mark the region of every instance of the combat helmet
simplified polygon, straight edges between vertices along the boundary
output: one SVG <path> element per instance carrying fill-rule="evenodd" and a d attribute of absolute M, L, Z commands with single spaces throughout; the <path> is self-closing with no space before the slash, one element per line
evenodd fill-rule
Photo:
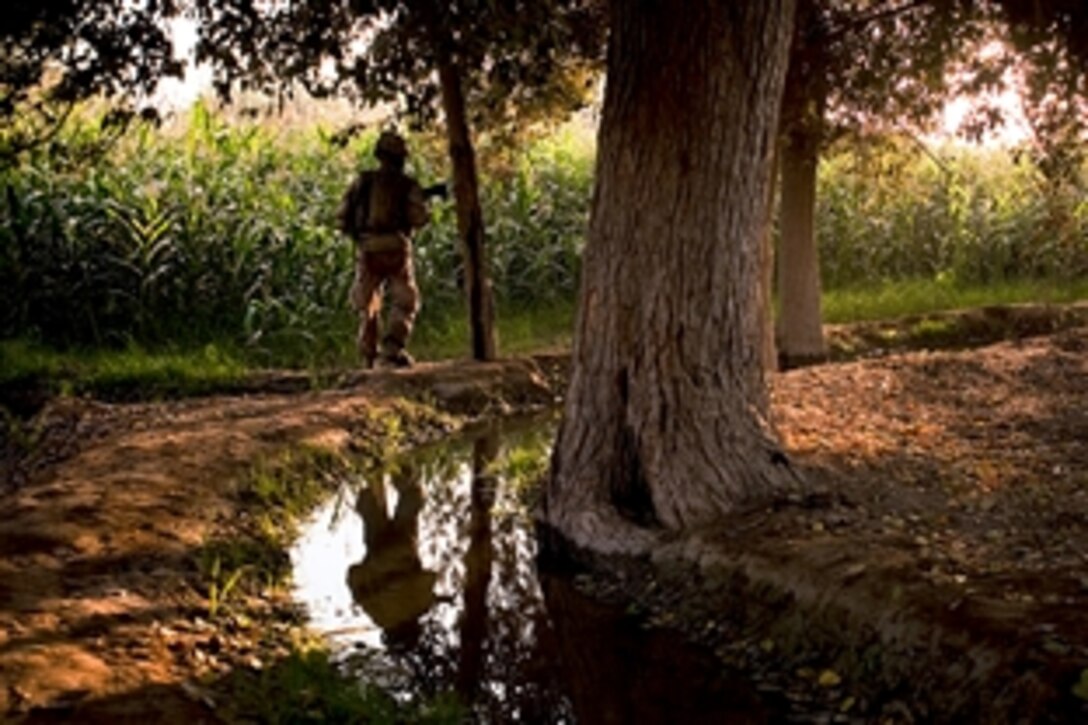
<path fill-rule="evenodd" d="M 377 141 L 374 152 L 375 157 L 379 158 L 402 159 L 406 158 L 408 154 L 407 146 L 403 137 L 396 133 L 391 131 L 383 131 Z"/>

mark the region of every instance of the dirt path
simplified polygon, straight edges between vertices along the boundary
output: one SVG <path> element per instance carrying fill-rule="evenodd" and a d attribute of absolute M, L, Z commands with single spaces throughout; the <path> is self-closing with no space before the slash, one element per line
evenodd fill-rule
<path fill-rule="evenodd" d="M 411 372 L 357 376 L 345 389 L 131 405 L 60 401 L 42 413 L 34 451 L 8 472 L 0 543 L 0 714 L 14 721 L 214 722 L 198 680 L 265 655 L 251 652 L 252 638 L 234 637 L 207 623 L 208 605 L 195 564 L 205 541 L 233 527 L 241 514 L 235 487 L 254 462 L 303 444 L 333 451 L 364 451 L 382 436 L 390 416 L 412 417 L 395 402 L 402 396 L 432 404 L 452 415 L 427 413 L 413 419 L 412 436 L 439 435 L 476 414 L 552 402 L 559 386 L 533 364 L 525 361 L 491 365 L 424 365 Z M 727 564 L 739 546 L 762 561 L 747 575 L 773 576 L 765 562 L 777 562 L 795 587 L 819 600 L 820 582 L 832 581 L 862 609 L 876 607 L 894 588 L 927 611 L 943 610 L 942 627 L 1001 623 L 988 636 L 1015 637 L 1063 678 L 1042 688 L 1067 693 L 1088 662 L 1088 327 L 968 352 L 921 353 L 794 371 L 773 380 L 774 411 L 789 449 L 825 491 L 702 533 L 693 553 L 704 565 Z M 705 597 L 688 606 L 691 621 L 712 620 L 723 604 Z M 822 696 L 845 698 L 847 693 L 823 687 Z"/>

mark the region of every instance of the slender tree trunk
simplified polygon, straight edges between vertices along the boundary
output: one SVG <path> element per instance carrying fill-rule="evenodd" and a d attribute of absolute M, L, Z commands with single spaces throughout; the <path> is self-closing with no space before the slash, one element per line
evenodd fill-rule
<path fill-rule="evenodd" d="M 818 159 L 824 136 L 828 88 L 828 41 L 820 6 L 816 0 L 798 0 L 795 32 L 791 45 L 783 99 L 779 147 L 781 183 L 780 216 L 780 238 L 777 259 L 777 284 L 779 307 L 777 335 L 780 368 L 786 369 L 826 359 L 826 347 L 822 327 L 820 270 L 814 224 Z"/>
<path fill-rule="evenodd" d="M 481 361 L 494 359 L 496 355 L 493 294 L 485 254 L 485 230 L 479 198 L 479 186 L 475 153 L 468 124 L 461 75 L 452 51 L 453 42 L 440 5 L 427 4 L 426 20 L 437 67 L 446 126 L 449 153 L 453 169 L 455 207 L 462 248 L 465 290 L 468 303 L 473 358 Z"/>
<path fill-rule="evenodd" d="M 800 129 L 789 134 L 783 145 L 781 171 L 782 180 L 780 248 L 778 254 L 778 291 L 780 303 L 780 314 L 778 320 L 778 343 L 780 364 L 783 369 L 825 360 L 827 354 L 822 325 L 820 271 L 814 221 L 815 212 L 818 156 L 821 139 L 818 133 Z"/>
<path fill-rule="evenodd" d="M 606 94 L 599 137 L 595 189 L 575 336 L 572 377 L 545 502 L 544 519 L 570 543 L 601 552 L 639 552 L 654 544 L 653 527 L 676 529 L 706 523 L 747 499 L 768 494 L 793 481 L 793 474 L 766 424 L 767 399 L 761 362 L 765 324 L 760 308 L 761 264 L 773 151 L 793 16 L 793 0 L 766 0 L 761 2 L 613 0 Z"/>

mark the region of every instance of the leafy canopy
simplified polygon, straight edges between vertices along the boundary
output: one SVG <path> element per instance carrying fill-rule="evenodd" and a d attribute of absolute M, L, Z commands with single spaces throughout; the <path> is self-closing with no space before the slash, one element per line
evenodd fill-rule
<path fill-rule="evenodd" d="M 150 94 L 161 78 L 182 76 L 186 65 L 174 56 L 171 25 L 182 18 L 194 24 L 197 37 L 196 60 L 211 67 L 216 90 L 225 99 L 238 90 L 253 90 L 284 98 L 302 89 L 317 97 L 336 95 L 388 106 L 421 124 L 435 117 L 439 95 L 433 46 L 426 33 L 427 16 L 437 19 L 452 41 L 453 56 L 460 70 L 472 121 L 480 128 L 504 133 L 567 113 L 585 104 L 592 95 L 604 45 L 605 11 L 595 0 L 457 0 L 453 2 L 422 0 L 149 0 L 16 0 L 0 33 L 4 54 L 0 66 L 0 123 L 10 127 L 18 109 L 26 110 L 28 102 L 48 121 L 58 120 L 71 102 L 99 94 L 127 98 Z"/>

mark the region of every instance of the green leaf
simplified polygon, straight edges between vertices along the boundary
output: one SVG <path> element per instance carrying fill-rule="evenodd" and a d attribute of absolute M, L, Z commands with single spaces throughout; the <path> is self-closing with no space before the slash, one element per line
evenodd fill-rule
<path fill-rule="evenodd" d="M 1084 669 L 1081 673 L 1079 681 L 1072 689 L 1072 694 L 1080 699 L 1088 701 L 1088 669 Z"/>

